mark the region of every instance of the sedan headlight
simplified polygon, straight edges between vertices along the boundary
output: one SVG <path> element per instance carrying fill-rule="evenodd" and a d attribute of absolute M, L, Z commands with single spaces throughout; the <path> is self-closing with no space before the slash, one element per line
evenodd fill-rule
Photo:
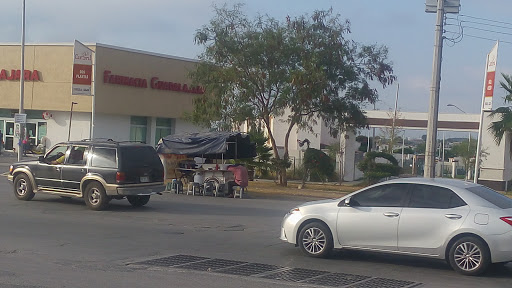
<path fill-rule="evenodd" d="M 297 207 L 292 209 L 289 211 L 289 215 L 290 214 L 300 213 L 299 207 L 298 209 Z"/>

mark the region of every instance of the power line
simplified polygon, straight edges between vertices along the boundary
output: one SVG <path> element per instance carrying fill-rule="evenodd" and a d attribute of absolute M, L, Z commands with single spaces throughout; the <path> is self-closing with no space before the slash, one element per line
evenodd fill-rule
<path fill-rule="evenodd" d="M 468 26 L 463 26 L 461 27 L 466 28 L 482 31 L 489 32 L 499 34 L 512 36 L 512 33 L 503 32 L 497 31 L 486 29 L 476 27 Z"/>
<path fill-rule="evenodd" d="M 512 23 L 508 22 L 500 21 L 493 20 L 484 18 L 471 16 L 462 14 L 459 14 L 459 16 L 464 17 L 480 20 L 491 22 L 503 24 L 512 26 Z"/>
<path fill-rule="evenodd" d="M 459 22 L 460 23 L 469 23 L 481 25 L 488 26 L 505 29 L 510 30 L 512 30 L 512 27 L 508 27 L 504 26 L 491 24 L 479 22 L 474 21 L 462 20 L 461 20 L 457 18 L 453 18 L 447 17 L 448 20 L 455 20 Z M 455 25 L 453 24 L 446 24 L 449 25 Z"/>

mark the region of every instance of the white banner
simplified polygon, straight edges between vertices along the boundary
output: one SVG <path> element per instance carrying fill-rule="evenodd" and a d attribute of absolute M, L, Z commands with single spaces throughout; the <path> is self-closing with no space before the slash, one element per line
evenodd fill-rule
<path fill-rule="evenodd" d="M 495 77 L 497 61 L 498 51 L 498 41 L 491 51 L 487 56 L 487 63 L 486 67 L 484 93 L 483 92 L 484 101 L 483 110 L 488 111 L 492 110 L 492 106 L 493 94 L 495 82 Z"/>
<path fill-rule="evenodd" d="M 75 40 L 74 46 L 73 57 L 73 70 L 72 91 L 72 95 L 92 95 L 91 87 L 92 81 L 92 63 L 93 51 L 80 42 Z"/>

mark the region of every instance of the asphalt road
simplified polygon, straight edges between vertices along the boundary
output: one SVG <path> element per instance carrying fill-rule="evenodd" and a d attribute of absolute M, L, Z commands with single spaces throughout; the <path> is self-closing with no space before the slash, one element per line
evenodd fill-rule
<path fill-rule="evenodd" d="M 217 287 L 327 287 L 293 282 L 288 273 L 276 278 L 233 275 L 201 268 L 197 270 L 140 265 L 141 261 L 177 255 L 197 256 L 275 265 L 284 271 L 293 268 L 302 268 L 335 273 L 348 273 L 372 280 L 385 280 L 411 287 L 419 283 L 421 287 L 512 287 L 512 265 L 494 268 L 483 277 L 467 277 L 456 274 L 442 261 L 356 252 L 338 252 L 330 259 L 315 259 L 303 256 L 298 248 L 278 240 L 280 223 L 283 216 L 291 207 L 303 201 L 254 199 L 234 199 L 167 194 L 153 197 L 145 208 L 133 209 L 126 200 L 113 200 L 108 211 L 97 212 L 88 210 L 82 201 L 75 199 L 63 199 L 54 196 L 38 195 L 30 202 L 17 201 L 5 176 L 0 178 L 0 282 L 0 287 Z M 353 287 L 384 287 L 371 281 Z M 0 174 L 7 170 L 7 165 L 0 162 Z M 314 273 L 309 270 L 291 269 L 305 273 Z M 393 280 L 402 280 L 410 282 L 398 282 Z"/>

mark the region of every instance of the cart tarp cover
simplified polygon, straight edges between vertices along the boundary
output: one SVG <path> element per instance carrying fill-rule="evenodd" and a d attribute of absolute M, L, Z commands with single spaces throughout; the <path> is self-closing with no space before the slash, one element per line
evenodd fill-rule
<path fill-rule="evenodd" d="M 202 133 L 193 133 L 175 134 L 164 137 L 159 142 L 156 149 L 159 154 L 182 154 L 194 157 L 221 158 L 221 154 L 224 154 L 223 158 L 228 159 L 238 159 L 251 158 L 256 156 L 256 149 L 255 144 L 250 142 L 250 138 L 247 134 L 239 132 L 204 132 Z"/>

